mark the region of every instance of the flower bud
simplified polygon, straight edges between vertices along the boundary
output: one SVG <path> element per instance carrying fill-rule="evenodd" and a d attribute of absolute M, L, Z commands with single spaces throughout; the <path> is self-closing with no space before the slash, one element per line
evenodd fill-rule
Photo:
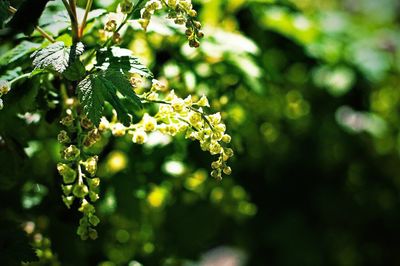
<path fill-rule="evenodd" d="M 73 124 L 74 118 L 73 119 L 72 115 L 68 115 L 64 117 L 63 117 L 60 122 L 62 124 L 65 126 L 69 127 L 70 126 Z"/>
<path fill-rule="evenodd" d="M 121 3 L 120 4 L 120 9 L 122 13 L 127 14 L 131 13 L 133 9 L 133 3 L 129 0 L 125 0 Z"/>
<path fill-rule="evenodd" d="M 157 126 L 157 120 L 153 117 L 147 114 L 145 114 L 143 118 L 143 125 L 144 129 L 146 132 L 150 132 L 155 130 Z"/>
<path fill-rule="evenodd" d="M 80 150 L 74 145 L 70 145 L 70 146 L 65 149 L 64 148 L 63 154 L 64 152 L 64 159 L 70 161 L 72 161 L 79 157 L 80 153 Z"/>
<path fill-rule="evenodd" d="M 71 194 L 73 187 L 73 185 L 62 185 L 63 194 L 67 196 L 70 194 Z"/>
<path fill-rule="evenodd" d="M 100 121 L 99 127 L 97 128 L 101 131 L 104 131 L 108 129 L 109 129 L 110 124 L 106 118 L 104 117 L 102 117 Z"/>
<path fill-rule="evenodd" d="M 98 200 L 99 199 L 99 195 L 96 193 L 92 191 L 89 192 L 89 197 L 92 202 L 94 202 Z"/>
<path fill-rule="evenodd" d="M 65 130 L 61 130 L 57 137 L 59 143 L 64 144 L 69 143 L 70 141 L 70 139 L 67 132 Z"/>
<path fill-rule="evenodd" d="M 89 190 L 87 186 L 83 184 L 76 184 L 73 189 L 73 193 L 76 197 L 80 198 L 84 198 L 89 192 Z"/>
<path fill-rule="evenodd" d="M 64 203 L 67 207 L 67 208 L 71 208 L 69 207 L 73 204 L 74 198 L 74 196 L 62 196 L 62 199 Z"/>
<path fill-rule="evenodd" d="M 227 166 L 223 168 L 223 170 L 224 174 L 229 175 L 232 173 L 231 167 Z"/>
<path fill-rule="evenodd" d="M 105 25 L 104 28 L 104 30 L 110 32 L 114 32 L 116 30 L 117 26 L 117 22 L 114 20 L 108 20 Z"/>
<path fill-rule="evenodd" d="M 112 39 L 113 43 L 118 44 L 120 44 L 122 42 L 122 38 L 120 34 L 118 32 L 114 32 L 113 37 L 112 35 Z"/>
<path fill-rule="evenodd" d="M 222 148 L 221 145 L 217 142 L 213 142 L 210 146 L 210 153 L 213 155 L 218 154 L 222 152 Z"/>
<path fill-rule="evenodd" d="M 85 116 L 83 117 L 82 117 L 80 122 L 82 127 L 86 129 L 89 129 L 93 127 L 93 123 Z"/>
<path fill-rule="evenodd" d="M 117 137 L 120 137 L 125 135 L 126 131 L 125 127 L 124 125 L 120 123 L 117 123 L 113 125 L 112 130 L 112 134 Z"/>
<path fill-rule="evenodd" d="M 93 226 L 97 226 L 98 225 L 100 221 L 98 217 L 95 215 L 90 215 L 89 218 L 90 225 L 91 223 Z"/>
<path fill-rule="evenodd" d="M 200 44 L 196 39 L 193 39 L 189 41 L 189 46 L 192 47 L 197 48 L 201 45 Z"/>
<path fill-rule="evenodd" d="M 89 158 L 82 164 L 84 165 L 87 172 L 92 176 L 94 176 L 97 170 L 97 168 L 98 156 L 94 156 Z"/>
<path fill-rule="evenodd" d="M 95 211 L 95 209 L 93 205 L 89 203 L 86 199 L 83 199 L 82 202 L 81 207 L 80 205 L 79 211 L 84 213 L 87 214 L 93 214 Z"/>
<path fill-rule="evenodd" d="M 0 80 L 0 95 L 4 95 L 8 93 L 10 91 L 11 87 L 9 82 L 5 80 Z"/>
<path fill-rule="evenodd" d="M 88 179 L 88 183 L 91 190 L 93 190 L 97 188 L 100 184 L 100 179 L 96 177 L 97 178 Z"/>
<path fill-rule="evenodd" d="M 181 112 L 183 109 L 185 105 L 185 103 L 183 99 L 180 98 L 176 98 L 172 100 L 171 104 L 173 109 L 177 112 Z"/>
<path fill-rule="evenodd" d="M 194 21 L 194 25 L 196 29 L 201 29 L 201 27 L 202 27 L 200 22 L 198 21 Z"/>
<path fill-rule="evenodd" d="M 77 175 L 75 170 L 69 167 L 67 164 L 60 163 L 57 165 L 57 169 L 59 173 L 63 178 L 63 182 L 67 184 L 73 183 L 75 180 Z"/>
<path fill-rule="evenodd" d="M 198 39 L 199 38 L 203 38 L 204 36 L 204 32 L 202 31 L 198 31 L 197 34 Z"/>
<path fill-rule="evenodd" d="M 211 172 L 211 176 L 216 179 L 221 179 L 221 175 L 220 171 L 216 170 L 214 170 Z"/>
<path fill-rule="evenodd" d="M 219 161 L 215 161 L 211 163 L 212 170 L 213 169 L 218 169 L 220 166 L 221 165 Z"/>
<path fill-rule="evenodd" d="M 141 144 L 145 143 L 147 140 L 147 134 L 142 130 L 136 130 L 134 134 L 132 140 L 134 143 Z"/>
<path fill-rule="evenodd" d="M 230 143 L 231 141 L 231 136 L 227 134 L 223 135 L 223 136 L 221 140 L 226 143 Z"/>
<path fill-rule="evenodd" d="M 208 100 L 204 94 L 199 100 L 200 101 L 196 102 L 196 105 L 203 107 L 210 107 Z"/>
<path fill-rule="evenodd" d="M 97 239 L 98 235 L 97 231 L 95 229 L 91 228 L 89 228 L 88 233 L 89 237 L 93 240 Z"/>

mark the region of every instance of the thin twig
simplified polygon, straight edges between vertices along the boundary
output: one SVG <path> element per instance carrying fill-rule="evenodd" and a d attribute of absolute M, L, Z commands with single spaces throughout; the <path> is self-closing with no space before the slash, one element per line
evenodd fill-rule
<path fill-rule="evenodd" d="M 77 43 L 79 41 L 78 32 L 78 24 L 76 12 L 76 7 L 75 3 L 72 1 L 68 2 L 67 0 L 62 0 L 63 3 L 69 15 L 71 22 L 72 33 L 73 43 Z M 73 7 L 72 8 L 71 3 L 73 3 Z M 74 6 L 75 8 L 73 8 Z"/>
<path fill-rule="evenodd" d="M 93 3 L 93 0 L 87 0 L 87 4 L 85 9 L 85 13 L 83 19 L 83 20 L 79 28 L 78 34 L 79 38 L 82 38 L 83 32 L 85 28 L 89 11 L 90 11 Z"/>
<path fill-rule="evenodd" d="M 54 38 L 44 31 L 41 27 L 37 26 L 35 26 L 35 30 L 39 32 L 42 36 L 48 40 L 53 43 L 55 42 Z M 15 14 L 17 11 L 17 9 L 11 6 L 9 6 L 8 9 L 9 12 L 13 14 Z"/>

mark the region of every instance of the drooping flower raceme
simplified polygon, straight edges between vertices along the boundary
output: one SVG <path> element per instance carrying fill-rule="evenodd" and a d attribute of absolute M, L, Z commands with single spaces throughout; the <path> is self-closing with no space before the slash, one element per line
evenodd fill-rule
<path fill-rule="evenodd" d="M 154 79 L 150 91 L 139 95 L 143 102 L 153 103 L 158 105 L 158 112 L 152 116 L 146 112 L 140 122 L 126 127 L 120 123 L 116 122 L 115 123 L 109 122 L 103 117 L 99 126 L 102 130 L 109 129 L 114 136 L 123 136 L 127 134 L 131 135 L 134 143 L 141 144 L 145 143 L 148 137 L 147 134 L 156 130 L 167 135 L 174 136 L 179 133 L 184 134 L 185 138 L 198 141 L 202 150 L 207 151 L 212 155 L 218 156 L 216 160 L 212 162 L 211 167 L 212 167 L 211 176 L 217 179 L 221 179 L 223 174 L 227 175 L 231 174 L 231 169 L 227 164 L 228 159 L 233 156 L 233 150 L 227 146 L 231 142 L 231 137 L 226 132 L 226 127 L 221 118 L 221 113 L 207 114 L 203 109 L 209 107 L 208 99 L 203 95 L 198 101 L 193 101 L 191 95 L 183 99 L 177 96 L 173 90 L 161 97 L 161 90 L 165 91 L 165 86 L 158 81 Z"/>

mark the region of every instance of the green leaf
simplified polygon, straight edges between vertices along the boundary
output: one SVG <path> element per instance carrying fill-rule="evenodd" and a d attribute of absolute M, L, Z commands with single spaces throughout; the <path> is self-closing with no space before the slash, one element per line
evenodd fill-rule
<path fill-rule="evenodd" d="M 104 105 L 103 86 L 98 80 L 96 75 L 92 74 L 93 75 L 89 75 L 79 83 L 77 87 L 79 100 L 80 100 L 83 107 L 83 111 L 87 116 L 96 126 L 100 123 L 100 119 L 102 115 L 104 109 Z"/>
<path fill-rule="evenodd" d="M 104 109 L 104 101 L 109 102 L 117 112 L 118 118 L 123 124 L 128 125 L 131 121 L 131 115 L 134 115 L 134 110 L 141 106 L 140 100 L 134 92 L 129 82 L 121 72 L 110 70 L 105 71 L 100 71 L 88 76 L 78 84 L 77 88 L 78 92 L 78 96 L 83 106 L 83 111 L 92 122 L 96 125 L 98 125 Z M 121 94 L 123 99 L 118 98 L 117 91 Z"/>
<path fill-rule="evenodd" d="M 138 19 L 142 16 L 140 16 L 140 11 L 145 5 L 147 1 L 148 0 L 136 0 L 135 3 L 134 7 L 131 14 L 131 18 L 134 19 Z"/>
<path fill-rule="evenodd" d="M 131 50 L 122 48 L 113 46 L 113 47 L 101 49 L 102 50 L 98 51 L 96 56 L 97 62 L 96 68 L 104 71 L 109 70 L 119 71 L 123 73 L 138 74 L 145 77 L 149 78 L 153 76 L 151 72 L 147 67 L 140 63 L 139 59 L 133 56 Z"/>
<path fill-rule="evenodd" d="M 69 80 L 71 81 L 75 81 L 80 80 L 85 76 L 86 71 L 85 67 L 81 61 L 77 60 L 75 60 L 63 73 L 64 77 Z"/>
<path fill-rule="evenodd" d="M 33 63 L 35 69 L 39 68 L 40 69 L 48 69 L 53 70 L 57 72 L 62 73 L 68 68 L 68 66 L 73 64 L 84 51 L 84 47 L 82 43 L 78 43 L 75 45 L 67 48 L 63 42 L 57 42 L 35 52 L 32 56 L 34 58 Z"/>
<path fill-rule="evenodd" d="M 28 35 L 32 33 L 35 27 L 38 23 L 38 21 L 45 8 L 46 4 L 51 0 L 26 0 L 19 6 L 17 11 L 12 18 L 12 19 L 6 24 L 16 32 L 23 32 Z"/>
<path fill-rule="evenodd" d="M 39 260 L 34 249 L 29 243 L 30 241 L 26 233 L 20 228 L 20 224 L 16 222 L 8 220 L 4 220 L 4 217 L 0 222 L 0 260 L 2 263 L 2 265 L 21 265 L 21 262 L 31 262 Z"/>
<path fill-rule="evenodd" d="M 6 66 L 8 66 L 13 63 L 23 58 L 34 51 L 39 47 L 40 47 L 40 44 L 35 43 L 27 41 L 22 41 L 21 43 L 16 46 L 12 49 L 0 56 L 0 68 Z"/>
<path fill-rule="evenodd" d="M 46 30 L 46 31 L 51 33 L 52 35 L 56 36 L 60 35 L 61 32 L 65 32 L 71 25 L 70 18 L 62 2 L 63 1 L 54 1 L 48 3 L 42 15 L 39 20 L 39 26 Z M 95 9 L 88 12 L 87 22 L 90 22 L 98 18 L 106 13 L 106 9 Z M 85 13 L 85 9 L 77 7 L 77 13 L 78 21 L 82 21 Z"/>
<path fill-rule="evenodd" d="M 107 79 L 111 81 L 122 95 L 125 98 L 131 103 L 135 105 L 138 108 L 142 108 L 142 104 L 139 98 L 135 93 L 132 88 L 132 86 L 128 80 L 123 76 L 122 76 L 120 72 L 112 71 L 107 71 L 105 75 Z"/>
<path fill-rule="evenodd" d="M 10 12 L 8 10 L 9 5 L 10 5 L 9 1 L 0 1 L 0 29 L 3 28 L 4 23 L 10 16 Z"/>

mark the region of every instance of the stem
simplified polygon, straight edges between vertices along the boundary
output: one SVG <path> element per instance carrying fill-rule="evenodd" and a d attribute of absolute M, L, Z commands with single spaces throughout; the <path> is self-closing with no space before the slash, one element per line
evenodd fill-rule
<path fill-rule="evenodd" d="M 85 14 L 84 15 L 83 20 L 80 27 L 79 28 L 78 34 L 79 38 L 82 38 L 83 32 L 85 28 L 88 15 L 88 14 L 91 9 L 93 2 L 93 0 L 88 0 L 87 3 L 85 10 Z"/>
<path fill-rule="evenodd" d="M 23 74 L 15 78 L 9 82 L 10 86 L 14 83 L 22 79 L 28 78 L 31 74 L 32 73 L 27 73 Z"/>
<path fill-rule="evenodd" d="M 45 38 L 51 42 L 54 43 L 55 41 L 55 39 L 44 31 L 41 27 L 37 26 L 35 27 L 36 31 L 37 31 Z"/>
<path fill-rule="evenodd" d="M 134 6 L 130 13 L 126 14 L 126 16 L 124 20 L 118 27 L 115 31 L 114 33 L 118 33 L 121 29 L 127 22 L 133 13 L 137 11 L 137 9 L 139 6 L 139 1 L 135 7 Z M 84 64 L 85 64 L 89 63 L 91 59 L 92 59 L 96 52 L 96 50 L 93 50 L 91 54 L 85 59 Z M 104 47 L 108 46 L 112 39 L 112 37 L 111 37 L 107 39 L 106 42 L 103 43 L 100 48 L 104 48 Z"/>
<path fill-rule="evenodd" d="M 62 0 L 63 3 L 69 15 L 71 21 L 72 35 L 73 42 L 74 44 L 78 42 L 79 42 L 78 31 L 78 25 L 76 11 L 76 6 L 74 1 L 69 1 L 69 3 L 68 4 L 67 0 Z"/>
<path fill-rule="evenodd" d="M 204 120 L 209 126 L 213 131 L 214 129 L 214 128 L 204 113 L 195 108 L 191 107 L 187 107 L 190 108 L 188 109 L 198 113 L 199 113 Z M 142 100 L 147 102 L 163 104 L 171 105 L 171 103 L 160 100 L 151 100 L 144 98 L 139 98 Z"/>
<path fill-rule="evenodd" d="M 35 28 L 36 32 L 37 31 L 45 38 L 51 42 L 53 43 L 55 42 L 54 38 L 44 31 L 41 27 L 37 26 Z M 17 9 L 11 6 L 9 6 L 8 9 L 9 12 L 13 14 L 15 14 L 17 11 Z"/>

